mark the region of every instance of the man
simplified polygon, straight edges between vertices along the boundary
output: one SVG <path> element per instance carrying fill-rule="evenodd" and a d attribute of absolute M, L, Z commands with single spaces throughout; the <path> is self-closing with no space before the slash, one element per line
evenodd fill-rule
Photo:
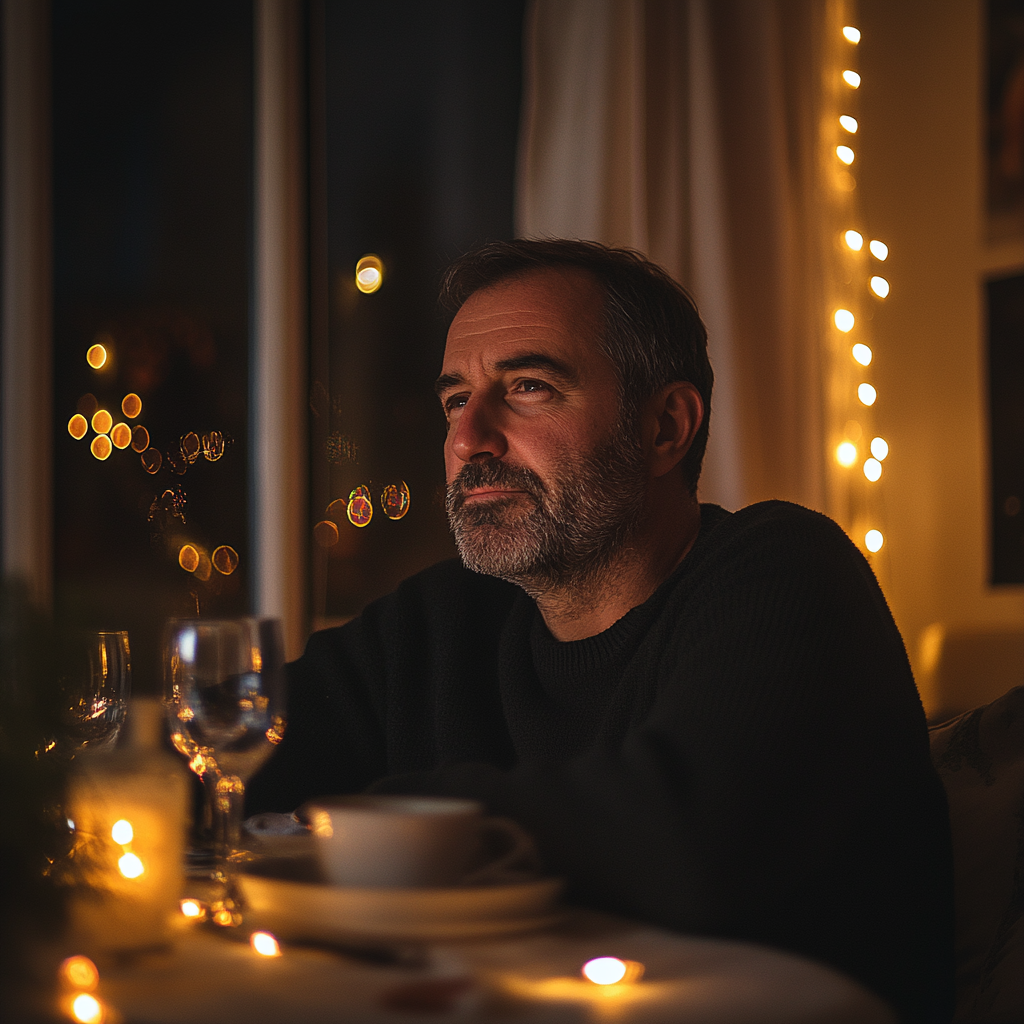
<path fill-rule="evenodd" d="M 417 574 L 346 627 L 314 635 L 293 672 L 289 731 L 279 753 L 252 786 L 254 808 L 288 810 L 312 795 L 365 789 L 473 796 L 532 831 L 550 870 L 567 878 L 572 900 L 684 931 L 746 939 L 794 950 L 834 965 L 888 998 L 907 1020 L 948 1019 L 951 1005 L 951 859 L 944 793 L 930 765 L 924 718 L 899 635 L 867 563 L 831 520 L 787 503 L 769 502 L 734 513 L 697 503 L 696 490 L 708 429 L 712 381 L 704 329 L 690 299 L 667 275 L 635 254 L 584 242 L 522 241 L 489 245 L 450 268 L 443 296 L 455 311 L 437 389 L 449 425 L 445 447 L 449 517 L 462 559 Z"/>

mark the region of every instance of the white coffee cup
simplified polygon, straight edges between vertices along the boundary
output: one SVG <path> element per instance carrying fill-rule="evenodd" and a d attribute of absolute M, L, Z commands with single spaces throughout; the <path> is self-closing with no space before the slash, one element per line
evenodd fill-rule
<path fill-rule="evenodd" d="M 484 817 L 482 805 L 473 800 L 426 796 L 362 795 L 320 798 L 303 808 L 314 836 L 321 871 L 327 880 L 337 885 L 359 887 L 444 887 L 464 882 L 479 864 L 486 834 L 502 832 L 509 850 L 500 858 L 503 864 L 531 854 L 532 844 L 528 836 L 510 820 Z"/>

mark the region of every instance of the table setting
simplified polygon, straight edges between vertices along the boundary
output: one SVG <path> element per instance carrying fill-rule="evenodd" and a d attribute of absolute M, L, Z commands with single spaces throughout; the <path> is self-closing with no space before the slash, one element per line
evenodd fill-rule
<path fill-rule="evenodd" d="M 567 904 L 565 880 L 546 874 L 531 837 L 514 821 L 493 817 L 476 801 L 425 796 L 323 795 L 290 814 L 260 814 L 242 824 L 245 784 L 273 752 L 288 726 L 280 623 L 268 619 L 174 620 L 164 629 L 164 695 L 130 698 L 130 652 L 126 633 L 79 638 L 62 664 L 61 733 L 45 741 L 66 754 L 69 768 L 60 811 L 66 825 L 64 848 L 53 860 L 51 878 L 67 898 L 62 929 L 32 954 L 33 985 L 25 1019 L 78 1021 L 82 1024 L 282 1024 L 311 1021 L 365 1024 L 435 1021 L 811 1022 L 888 1024 L 896 1019 L 888 1006 L 853 980 L 802 957 L 756 945 L 677 933 Z M 188 770 L 202 781 L 206 807 L 190 825 Z"/>

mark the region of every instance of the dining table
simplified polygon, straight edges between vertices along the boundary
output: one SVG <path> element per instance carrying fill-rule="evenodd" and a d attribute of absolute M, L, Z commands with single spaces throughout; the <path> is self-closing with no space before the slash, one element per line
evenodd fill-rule
<path fill-rule="evenodd" d="M 674 933 L 657 927 L 580 908 L 565 908 L 544 926 L 518 934 L 459 940 L 311 942 L 278 940 L 264 956 L 246 924 L 228 930 L 181 921 L 175 941 L 166 948 L 137 954 L 103 966 L 96 993 L 107 1022 L 140 1024 L 413 1024 L 476 1021 L 498 1024 L 560 1024 L 564 1022 L 618 1022 L 728 1024 L 895 1024 L 895 1013 L 881 998 L 832 968 L 788 952 L 749 943 Z M 622 981 L 597 985 L 580 973 L 583 964 L 604 957 L 616 957 L 630 968 Z"/>

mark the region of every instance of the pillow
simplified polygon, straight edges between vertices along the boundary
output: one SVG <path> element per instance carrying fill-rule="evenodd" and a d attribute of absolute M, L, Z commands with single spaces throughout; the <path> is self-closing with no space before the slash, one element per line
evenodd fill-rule
<path fill-rule="evenodd" d="M 955 878 L 957 993 L 953 1024 L 999 1024 L 1024 1021 L 1024 686 L 1017 687 L 990 703 L 930 729 L 931 756 L 948 795 L 953 842 Z"/>

